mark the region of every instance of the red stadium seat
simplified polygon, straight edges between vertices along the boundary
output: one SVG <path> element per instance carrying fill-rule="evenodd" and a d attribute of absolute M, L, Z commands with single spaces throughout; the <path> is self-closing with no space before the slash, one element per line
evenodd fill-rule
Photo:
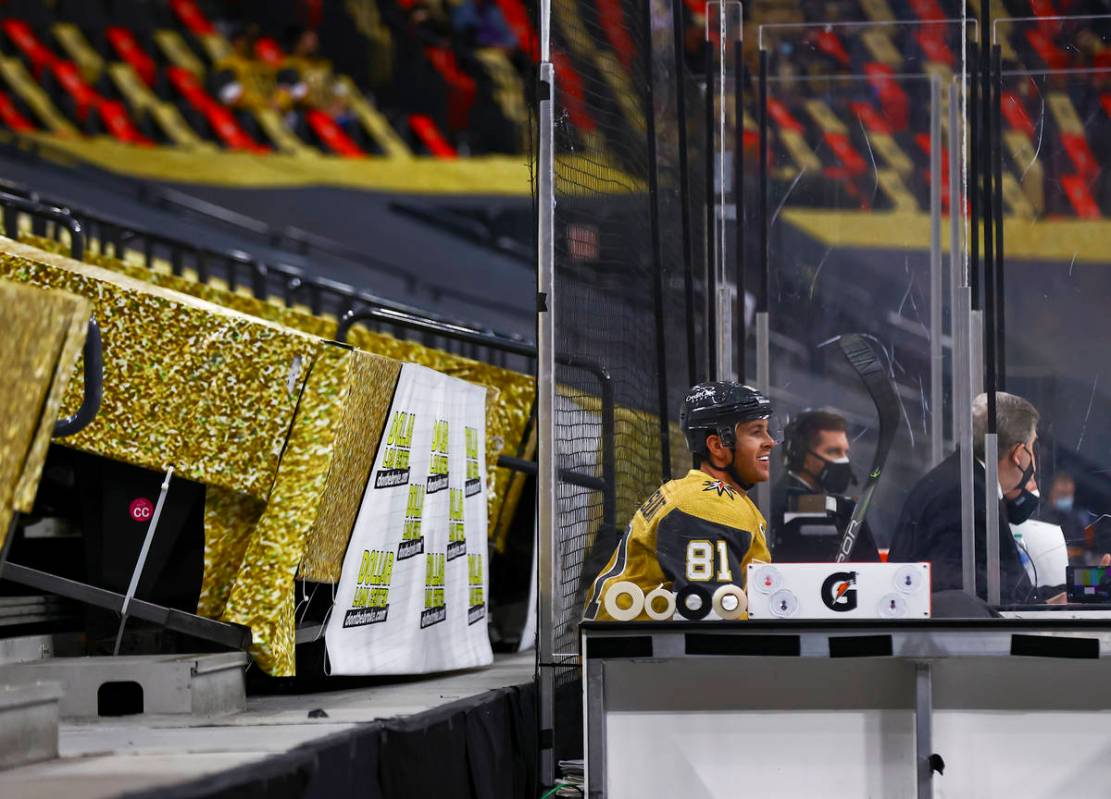
<path fill-rule="evenodd" d="M 507 24 L 516 37 L 520 48 L 535 62 L 539 60 L 539 45 L 538 38 L 534 30 L 527 10 L 520 0 L 497 0 L 497 4 Z"/>
<path fill-rule="evenodd" d="M 0 119 L 6 127 L 15 132 L 25 132 L 34 130 L 35 126 L 25 117 L 18 110 L 7 94 L 0 92 Z"/>
<path fill-rule="evenodd" d="M 171 7 L 177 17 L 188 30 L 197 35 L 207 35 L 215 33 L 215 27 L 205 16 L 193 0 L 170 0 Z"/>
<path fill-rule="evenodd" d="M 431 153 L 438 158 L 453 159 L 457 157 L 457 152 L 443 136 L 432 119 L 424 115 L 413 114 L 409 116 L 409 124 L 414 133 Z"/>
<path fill-rule="evenodd" d="M 1060 16 L 1060 12 L 1050 0 L 1031 0 L 1029 5 L 1035 17 L 1039 17 L 1038 29 L 1050 38 L 1057 36 L 1061 28 L 1061 21 L 1049 18 Z"/>
<path fill-rule="evenodd" d="M 1027 113 L 1019 96 L 1012 92 L 1004 92 L 1002 96 L 1001 112 L 1012 128 L 1021 131 L 1029 137 L 1034 137 L 1036 130 L 1034 124 Z"/>
<path fill-rule="evenodd" d="M 833 58 L 844 66 L 851 66 L 851 59 L 840 38 L 830 30 L 822 30 L 815 36 L 815 43 L 818 50 Z"/>
<path fill-rule="evenodd" d="M 317 109 L 310 109 L 306 115 L 307 123 L 325 145 L 334 153 L 347 157 L 360 157 L 365 154 L 358 146 L 329 115 Z"/>
<path fill-rule="evenodd" d="M 778 100 L 773 98 L 768 98 L 768 112 L 773 121 L 782 129 L 795 131 L 800 133 L 804 133 L 805 129 L 801 122 L 790 113 L 785 104 Z"/>
<path fill-rule="evenodd" d="M 868 164 L 860 153 L 852 144 L 847 134 L 833 131 L 824 131 L 823 135 L 826 142 L 834 152 L 844 168 L 850 176 L 856 176 L 868 171 Z"/>
<path fill-rule="evenodd" d="M 1078 172 L 1082 176 L 1093 176 L 1100 171 L 1100 167 L 1090 147 L 1086 137 L 1082 134 L 1069 133 L 1062 131 L 1060 135 L 1062 145 Z"/>
<path fill-rule="evenodd" d="M 215 134 L 229 149 L 257 152 L 264 152 L 268 149 L 258 144 L 243 131 L 229 110 L 216 102 L 208 95 L 192 73 L 180 67 L 167 67 L 167 76 L 174 87 L 192 107 L 204 115 Z"/>
<path fill-rule="evenodd" d="M 857 101 L 850 104 L 851 109 L 860 119 L 867 130 L 872 132 L 889 134 L 893 133 L 891 127 L 880 113 L 871 105 L 865 102 Z"/>
<path fill-rule="evenodd" d="M 944 20 L 947 18 L 944 10 L 941 6 L 938 0 L 911 0 L 910 4 L 916 15 L 920 20 L 931 21 Z"/>
<path fill-rule="evenodd" d="M 1069 68 L 1070 60 L 1067 54 L 1057 46 L 1043 30 L 1030 28 L 1025 33 L 1027 40 L 1044 63 L 1051 69 L 1057 70 Z"/>
<path fill-rule="evenodd" d="M 106 29 L 106 38 L 120 59 L 129 64 L 148 86 L 153 86 L 156 78 L 157 68 L 155 61 L 140 47 L 129 29 L 118 26 L 112 26 Z"/>
<path fill-rule="evenodd" d="M 909 118 L 909 99 L 906 93 L 895 78 L 893 69 L 889 66 L 876 62 L 871 62 L 865 65 L 865 72 L 868 76 L 869 83 L 877 94 L 883 107 L 884 115 L 896 133 L 906 129 Z"/>
<path fill-rule="evenodd" d="M 925 55 L 927 61 L 932 62 L 943 63 L 951 67 L 955 67 L 956 59 L 954 53 L 945 41 L 943 31 L 936 26 L 929 26 L 930 29 L 916 30 L 915 39 Z"/>
<path fill-rule="evenodd" d="M 571 123 L 576 129 L 591 133 L 595 132 L 597 127 L 595 122 L 586 109 L 584 92 L 580 75 L 575 69 L 570 59 L 562 52 L 553 50 L 553 64 L 559 77 L 559 89 L 563 105 L 566 109 Z"/>
<path fill-rule="evenodd" d="M 273 67 L 279 66 L 282 62 L 284 58 L 284 54 L 279 44 L 273 39 L 269 37 L 261 37 L 256 40 L 254 48 L 256 57 L 261 61 Z"/>
<path fill-rule="evenodd" d="M 943 211 L 947 211 L 949 202 L 949 161 L 948 148 L 941 147 L 941 193 Z M 914 138 L 917 145 L 928 159 L 931 153 L 931 145 L 929 133 L 917 133 Z M 928 168 L 922 170 L 923 180 L 928 186 L 930 182 L 930 173 Z"/>
<path fill-rule="evenodd" d="M 128 115 L 125 107 L 121 102 L 101 99 L 97 107 L 100 118 L 111 136 L 124 142 L 146 146 L 154 144 L 138 131 Z"/>
<path fill-rule="evenodd" d="M 83 80 L 76 64 L 70 61 L 56 60 L 53 66 L 53 73 L 58 82 L 75 103 L 77 119 L 83 123 L 88 119 L 90 113 L 96 112 L 109 134 L 118 140 L 133 144 L 150 145 L 150 140 L 143 136 L 134 125 L 122 103 L 108 100 L 102 97 Z"/>
<path fill-rule="evenodd" d="M 426 56 L 445 81 L 449 87 L 448 110 L 448 125 L 453 130 L 465 130 L 468 126 L 470 113 L 477 91 L 475 80 L 459 67 L 454 51 L 444 47 L 425 47 Z"/>
<path fill-rule="evenodd" d="M 90 111 L 95 109 L 100 99 L 96 92 L 86 84 L 81 76 L 77 67 L 73 62 L 57 60 L 53 63 L 53 73 L 58 82 L 74 102 L 76 107 L 76 114 L 80 122 L 85 121 Z"/>
<path fill-rule="evenodd" d="M 627 30 L 621 5 L 620 0 L 597 0 L 598 13 L 601 25 L 611 46 L 623 65 L 628 69 L 632 66 L 637 54 L 637 47 Z"/>
<path fill-rule="evenodd" d="M 26 58 L 30 63 L 33 73 L 37 79 L 41 78 L 42 74 L 52 68 L 57 58 L 38 38 L 27 23 L 21 20 L 8 18 L 4 20 L 0 25 L 7 36 Z"/>
<path fill-rule="evenodd" d="M 1090 191 L 1087 178 L 1080 175 L 1066 175 L 1061 177 L 1061 183 L 1077 215 L 1082 218 L 1095 219 L 1101 216 L 1098 206 Z"/>

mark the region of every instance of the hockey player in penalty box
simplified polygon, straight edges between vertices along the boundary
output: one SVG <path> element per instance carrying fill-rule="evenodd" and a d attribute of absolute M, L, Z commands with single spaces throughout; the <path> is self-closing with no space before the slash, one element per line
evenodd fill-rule
<path fill-rule="evenodd" d="M 606 591 L 623 582 L 634 583 L 645 596 L 658 589 L 675 593 L 674 601 L 696 610 L 681 614 L 688 618 L 704 618 L 710 611 L 712 594 L 725 585 L 743 589 L 748 563 L 771 561 L 766 541 L 766 522 L 747 492 L 757 483 L 768 481 L 770 455 L 776 442 L 768 431 L 773 407 L 768 399 L 750 387 L 731 382 L 712 382 L 696 385 L 686 394 L 680 414 L 680 425 L 693 456 L 694 467 L 684 476 L 664 484 L 640 506 L 604 569 L 597 576 L 588 595 L 584 615 L 586 619 L 616 620 L 606 607 Z M 642 621 L 653 618 L 647 607 L 636 614 L 623 614 Z"/>
<path fill-rule="evenodd" d="M 838 414 L 825 410 L 807 410 L 795 417 L 784 429 L 783 456 L 787 472 L 773 487 L 770 545 L 773 558 L 778 562 L 832 562 L 836 559 L 845 529 L 855 508 L 855 502 L 846 493 L 858 481 L 852 470 L 846 420 Z M 856 562 L 876 562 L 880 558 L 869 526 L 865 521 L 846 560 Z"/>

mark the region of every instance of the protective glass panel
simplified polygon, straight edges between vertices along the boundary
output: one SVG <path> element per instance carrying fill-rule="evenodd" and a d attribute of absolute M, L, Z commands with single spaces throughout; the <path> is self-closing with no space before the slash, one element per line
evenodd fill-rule
<path fill-rule="evenodd" d="M 1111 511 L 1111 475 L 1106 458 L 1111 449 L 1111 423 L 1103 411 L 1111 397 L 1109 348 L 1111 333 L 1102 321 L 1104 300 L 1111 292 L 1108 218 L 1111 207 L 1111 17 L 1045 17 L 998 20 L 993 27 L 993 42 L 998 48 L 1002 64 L 993 157 L 1002 176 L 997 193 L 1004 214 L 993 233 L 997 241 L 1002 232 L 1000 345 L 995 363 L 999 388 L 1028 400 L 1039 412 L 1036 482 L 1042 498 L 1031 521 L 1013 530 L 1023 571 L 1018 574 L 1033 585 L 1031 602 L 1068 600 L 1070 608 L 1042 618 L 1070 618 L 1111 605 L 1111 577 L 1100 565 L 1111 548 L 1111 523 L 1102 514 Z M 1000 400 L 998 432 L 1001 455 L 1007 455 L 1023 431 L 1014 429 L 1011 408 Z M 1001 579 L 1004 603 L 1013 578 L 1001 552 Z M 1000 482 L 1006 489 L 1016 482 L 1014 469 L 1000 468 Z M 1015 458 L 1026 461 L 1020 449 Z"/>
<path fill-rule="evenodd" d="M 953 453 L 950 239 L 961 225 L 950 225 L 950 102 L 960 103 L 965 56 L 975 25 L 944 19 L 768 25 L 758 33 L 766 64 L 766 121 L 768 132 L 768 359 L 773 400 L 791 418 L 768 500 L 774 561 L 833 561 L 846 543 L 842 538 L 858 502 L 868 502 L 865 522 L 848 552 L 849 561 L 876 561 L 894 547 L 899 560 L 918 560 L 921 554 L 898 540 L 914 485 Z M 886 385 L 878 400 L 847 357 L 844 344 L 874 359 Z M 839 498 L 821 525 L 800 520 L 800 497 L 817 493 Z M 934 563 L 934 587 L 954 582 L 941 563 Z M 836 462 L 848 455 L 853 475 Z M 880 471 L 873 494 L 869 474 Z M 860 341 L 841 338 L 859 333 Z M 954 532 L 959 556 L 959 527 Z"/>

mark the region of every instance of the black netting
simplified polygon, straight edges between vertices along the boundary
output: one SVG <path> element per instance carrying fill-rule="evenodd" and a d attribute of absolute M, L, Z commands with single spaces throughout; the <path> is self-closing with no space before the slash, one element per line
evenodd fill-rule
<path fill-rule="evenodd" d="M 701 184 L 693 185 L 684 168 L 694 163 L 703 145 L 700 92 L 683 61 L 683 36 L 676 37 L 672 4 L 656 0 L 553 0 L 551 11 L 552 60 L 554 67 L 554 299 L 556 402 L 554 433 L 558 467 L 555 572 L 557 578 L 552 635 L 554 661 L 571 664 L 578 653 L 578 627 L 587 587 L 608 558 L 634 510 L 675 469 L 685 469 L 690 461 L 674 424 L 680 398 L 706 357 L 701 332 L 693 330 L 688 305 L 701 317 L 703 282 Z M 581 724 L 566 721 L 581 700 L 576 686 L 556 693 L 554 742 L 557 758 L 581 756 Z M 577 671 L 567 671 L 563 679 L 577 681 Z M 684 192 L 691 212 L 681 213 Z M 687 162 L 681 161 L 682 144 L 688 147 Z M 687 121 L 682 142 L 679 119 Z M 687 277 L 691 262 L 700 268 Z"/>
<path fill-rule="evenodd" d="M 676 398 L 689 384 L 688 326 L 684 242 L 694 251 L 702 234 L 683 235 L 679 129 L 677 69 L 671 4 L 655 3 L 650 37 L 647 0 L 552 0 L 552 46 L 555 69 L 555 328 L 557 403 L 555 432 L 559 469 L 569 471 L 557 485 L 559 594 L 555 599 L 554 651 L 558 657 L 577 655 L 577 629 L 585 589 L 604 562 L 635 508 L 671 472 L 671 426 L 661 429 L 660 418 L 671 421 L 678 411 Z M 688 147 L 703 145 L 695 111 L 702 103 L 692 84 L 684 86 L 689 120 Z M 689 186 L 688 200 L 696 206 L 702 185 Z M 602 485 L 583 485 L 581 474 L 602 481 Z M 701 263 L 700 249 L 690 255 Z M 702 221 L 691 213 L 692 226 Z"/>

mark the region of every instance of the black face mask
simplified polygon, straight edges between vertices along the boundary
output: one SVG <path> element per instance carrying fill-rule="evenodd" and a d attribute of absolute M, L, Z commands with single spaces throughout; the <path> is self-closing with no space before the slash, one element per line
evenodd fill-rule
<path fill-rule="evenodd" d="M 1013 499 L 1006 500 L 1007 521 L 1013 525 L 1019 525 L 1028 520 L 1036 511 L 1041 497 L 1025 488 L 1036 473 L 1033 455 L 1025 445 L 1023 447 L 1031 456 L 1030 464 L 1026 467 L 1018 484 L 1013 488 L 1021 488 L 1020 494 Z"/>
<path fill-rule="evenodd" d="M 834 495 L 843 495 L 850 485 L 855 485 L 858 481 L 852 470 L 850 462 L 846 459 L 842 461 L 834 461 L 826 458 L 811 449 L 810 454 L 823 462 L 823 467 L 815 478 L 819 485 L 826 493 Z"/>

